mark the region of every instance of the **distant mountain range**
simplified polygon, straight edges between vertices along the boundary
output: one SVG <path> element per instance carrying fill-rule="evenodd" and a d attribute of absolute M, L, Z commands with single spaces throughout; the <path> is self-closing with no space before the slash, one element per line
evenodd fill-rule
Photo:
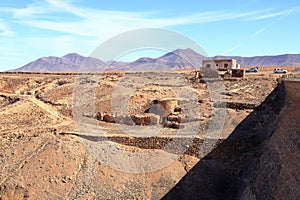
<path fill-rule="evenodd" d="M 251 57 L 229 56 L 224 56 L 206 57 L 201 55 L 190 49 L 178 49 L 168 53 L 158 58 L 150 58 L 144 57 L 132 62 L 125 62 L 113 61 L 105 62 L 95 58 L 89 57 L 85 57 L 75 53 L 68 54 L 62 57 L 52 57 L 54 56 L 40 58 L 21 67 L 10 71 L 17 72 L 67 72 L 90 71 L 117 70 L 173 70 L 193 68 L 200 68 L 202 64 L 202 59 L 236 59 L 239 64 L 243 67 L 256 66 L 300 66 L 300 54 L 289 54 L 273 56 L 259 56 Z"/>

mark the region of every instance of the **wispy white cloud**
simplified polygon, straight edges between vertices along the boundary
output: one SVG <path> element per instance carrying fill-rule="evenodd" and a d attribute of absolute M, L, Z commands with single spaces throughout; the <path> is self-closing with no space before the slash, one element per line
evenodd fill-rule
<path fill-rule="evenodd" d="M 285 10 L 287 11 L 284 11 L 272 13 L 265 14 L 260 16 L 256 16 L 250 20 L 261 20 L 265 19 L 272 18 L 285 15 L 290 13 L 290 10 Z"/>
<path fill-rule="evenodd" d="M 86 55 L 99 44 L 117 34 L 134 29 L 143 28 L 163 28 L 183 25 L 202 24 L 235 20 L 244 21 L 254 21 L 270 19 L 274 18 L 273 22 L 255 32 L 252 37 L 256 36 L 264 32 L 270 26 L 282 18 L 292 13 L 300 11 L 299 7 L 291 9 L 278 11 L 278 10 L 267 9 L 243 12 L 244 11 L 212 11 L 197 13 L 193 13 L 181 16 L 175 15 L 166 17 L 162 11 L 140 12 L 128 12 L 117 10 L 107 10 L 78 6 L 77 1 L 67 0 L 63 1 L 57 0 L 38 0 L 21 8 L 7 7 L 0 7 L 1 16 L 5 21 L 0 19 L 0 36 L 7 36 L 18 35 L 18 37 L 6 37 L 9 39 L 4 46 L 1 42 L 1 46 L 7 47 L 0 51 L 3 55 L 0 59 L 0 64 L 5 56 L 11 56 L 13 61 L 19 58 L 20 62 L 24 62 L 24 56 L 29 61 L 37 56 L 52 55 L 58 56 L 70 52 L 77 52 Z M 225 54 L 233 51 L 239 48 L 243 43 L 228 49 L 219 54 Z M 29 32 L 24 36 L 21 31 L 36 29 L 37 33 L 33 33 L 29 38 Z M 43 30 L 49 30 L 57 32 L 53 34 Z M 20 55 L 22 56 L 12 56 L 12 54 Z M 39 33 L 39 29 L 44 29 Z M 29 47 L 32 51 L 28 51 Z"/>
<path fill-rule="evenodd" d="M 264 27 L 260 29 L 250 36 L 253 37 L 262 33 L 268 28 L 266 27 Z"/>
<path fill-rule="evenodd" d="M 244 12 L 231 12 L 217 11 L 197 13 L 178 17 L 165 17 L 157 16 L 157 13 L 147 12 L 129 12 L 105 10 L 101 10 L 77 6 L 70 1 L 46 0 L 45 1 L 28 4 L 25 8 L 16 8 L 6 9 L 7 12 L 12 12 L 15 21 L 23 25 L 26 25 L 32 27 L 57 31 L 63 33 L 100 38 L 103 39 L 122 32 L 134 29 L 148 27 L 155 28 L 170 27 L 180 25 L 196 24 L 230 20 L 234 19 L 249 20 L 261 20 L 281 16 L 295 11 L 295 9 L 276 12 L 272 12 L 269 10 L 264 10 Z M 64 18 L 58 20 L 58 13 L 72 16 L 79 18 L 75 20 L 71 18 L 67 20 Z"/>
<path fill-rule="evenodd" d="M 33 3 L 30 3 L 24 7 L 23 8 L 5 7 L 0 7 L 0 12 L 3 13 L 9 13 L 11 14 L 13 18 L 28 18 L 32 17 L 34 18 L 39 16 L 43 14 L 51 13 L 55 13 L 57 10 L 47 4 L 43 3 L 45 2 L 39 2 L 37 1 Z"/>
<path fill-rule="evenodd" d="M 219 55 L 223 55 L 228 54 L 228 53 L 233 51 L 236 50 L 242 46 L 242 44 L 238 44 L 234 46 L 223 51 L 217 54 Z"/>
<path fill-rule="evenodd" d="M 300 7 L 294 7 L 296 8 L 289 9 L 284 11 L 272 13 L 273 14 L 268 13 L 270 14 L 263 15 L 254 19 L 255 20 L 260 20 L 267 19 L 272 17 L 276 17 L 276 19 L 271 21 L 271 22 L 266 25 L 258 30 L 249 37 L 255 37 L 266 31 L 267 29 L 281 20 L 287 16 L 295 12 L 299 12 L 300 11 Z"/>
<path fill-rule="evenodd" d="M 254 21 L 267 19 L 272 18 L 276 18 L 276 19 L 272 21 L 252 34 L 250 35 L 248 39 L 253 38 L 261 34 L 266 31 L 269 27 L 275 24 L 282 19 L 292 13 L 300 11 L 300 7 L 296 7 L 294 8 L 278 12 L 276 12 L 270 13 L 270 9 L 267 14 L 262 13 L 259 15 L 254 15 L 246 19 L 249 20 Z M 243 41 L 236 45 L 223 51 L 218 55 L 222 55 L 227 54 L 230 52 L 234 51 L 238 49 L 244 45 L 245 41 Z"/>
<path fill-rule="evenodd" d="M 46 8 L 49 10 L 45 10 L 45 8 L 41 9 L 41 7 L 42 5 L 38 3 L 31 3 L 24 8 L 14 9 L 13 12 L 13 17 L 16 18 L 25 18 L 34 17 L 38 15 L 45 14 L 47 12 L 51 11 L 50 8 Z"/>
<path fill-rule="evenodd" d="M 280 11 L 275 11 L 270 9 L 265 11 L 264 13 L 260 13 L 262 14 L 255 16 L 257 15 L 251 16 L 245 20 L 254 21 L 263 20 L 271 18 L 281 17 L 286 16 L 293 13 L 298 12 L 300 11 L 300 7 L 295 7 L 293 8 Z"/>
<path fill-rule="evenodd" d="M 14 34 L 14 32 L 8 28 L 8 26 L 6 24 L 3 20 L 4 19 L 0 19 L 0 36 L 13 36 Z"/>

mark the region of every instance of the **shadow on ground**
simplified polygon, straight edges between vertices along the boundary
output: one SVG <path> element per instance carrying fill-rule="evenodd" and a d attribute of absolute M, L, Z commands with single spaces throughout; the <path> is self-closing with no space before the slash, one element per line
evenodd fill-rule
<path fill-rule="evenodd" d="M 218 145 L 195 165 L 163 198 L 164 200 L 173 199 L 241 199 L 241 192 L 245 189 L 247 182 L 244 173 L 249 171 L 249 168 L 257 163 L 264 149 L 265 145 L 276 129 L 281 111 L 285 104 L 285 96 L 284 83 L 280 83 L 265 100 L 259 106 L 255 108 L 253 112 L 238 125 L 229 137 Z M 273 196 L 271 193 L 269 197 Z M 265 180 L 266 182 L 271 180 Z"/>

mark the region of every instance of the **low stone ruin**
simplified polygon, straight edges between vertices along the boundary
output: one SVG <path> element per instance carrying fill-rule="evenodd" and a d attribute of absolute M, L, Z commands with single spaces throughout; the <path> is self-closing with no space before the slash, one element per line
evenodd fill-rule
<path fill-rule="evenodd" d="M 159 100 L 154 100 L 150 108 L 146 110 L 144 114 L 119 115 L 117 115 L 106 113 L 101 113 L 99 112 L 94 115 L 83 114 L 83 116 L 96 119 L 102 121 L 109 123 L 113 123 L 124 124 L 132 126 L 134 125 L 145 126 L 153 125 L 156 126 L 162 125 L 164 127 L 178 129 L 183 126 L 181 124 L 182 122 L 181 109 L 178 104 L 178 99 L 172 98 L 165 99 Z"/>
<path fill-rule="evenodd" d="M 97 120 L 106 122 L 111 123 L 116 123 L 130 125 L 138 125 L 142 126 L 153 125 L 157 125 L 161 124 L 161 117 L 158 115 L 150 113 L 145 114 L 125 115 L 115 115 L 106 113 L 102 113 L 98 112 L 93 118 L 97 119 Z M 84 115 L 82 116 L 91 117 L 90 115 L 89 115 Z"/>

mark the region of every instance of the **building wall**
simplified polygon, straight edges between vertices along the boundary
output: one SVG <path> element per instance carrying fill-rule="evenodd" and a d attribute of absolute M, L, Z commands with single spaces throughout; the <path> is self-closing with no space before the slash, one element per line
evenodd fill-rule
<path fill-rule="evenodd" d="M 237 69 L 239 68 L 239 64 L 238 66 L 236 60 L 232 59 L 233 60 L 203 60 L 202 63 L 202 67 L 206 69 L 207 68 L 222 70 L 231 69 Z M 210 67 L 207 66 L 209 65 Z"/>

